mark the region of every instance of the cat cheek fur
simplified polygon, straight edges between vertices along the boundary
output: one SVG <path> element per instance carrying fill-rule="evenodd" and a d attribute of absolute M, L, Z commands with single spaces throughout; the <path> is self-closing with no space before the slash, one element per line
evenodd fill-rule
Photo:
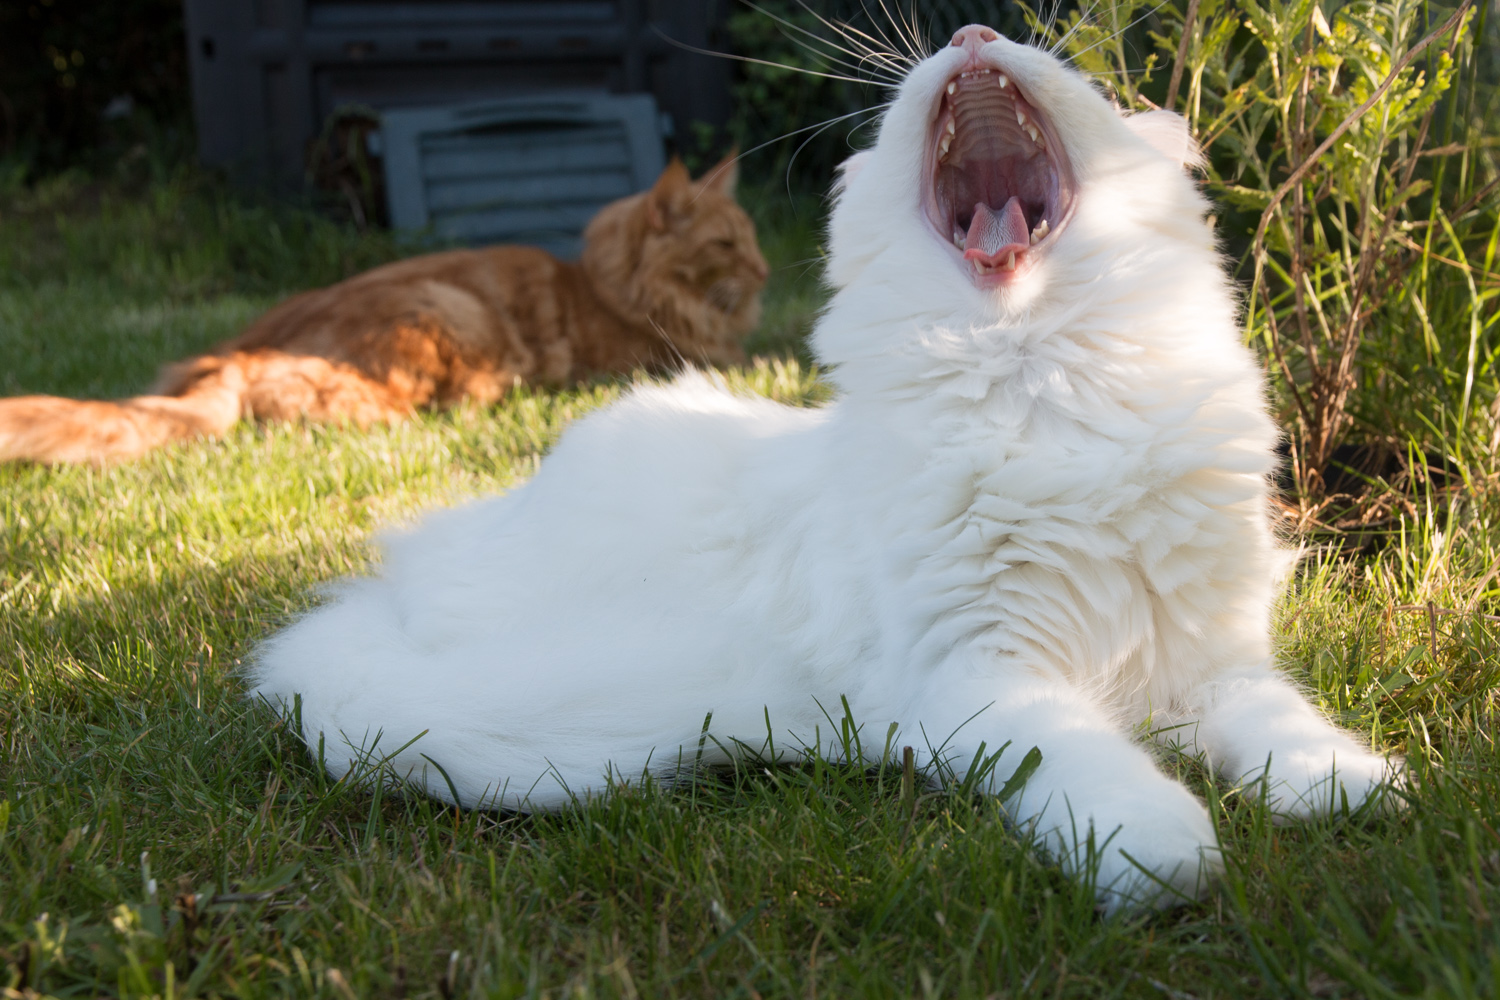
<path fill-rule="evenodd" d="M 1043 759 L 1006 811 L 1069 871 L 1090 875 L 1105 907 L 1167 904 L 1200 894 L 1223 862 L 1205 806 L 1159 769 L 1137 732 L 1200 754 L 1231 781 L 1264 781 L 1273 808 L 1304 816 L 1377 797 L 1390 765 L 1325 720 L 1274 668 L 1270 612 L 1289 557 L 1274 542 L 1266 507 L 1277 432 L 1266 411 L 1259 364 L 1239 341 L 1236 299 L 1200 218 L 1206 205 L 1174 155 L 1120 117 L 1088 83 L 1043 53 L 1000 40 L 979 51 L 1044 115 L 1076 186 L 1068 217 L 1006 285 L 986 287 L 923 209 L 935 110 L 966 57 L 948 48 L 914 69 L 885 117 L 875 146 L 845 170 L 830 224 L 832 298 L 813 335 L 840 398 L 817 410 L 737 396 L 702 374 L 637 390 L 572 426 L 531 482 L 505 496 L 440 514 L 389 543 L 380 575 L 344 585 L 331 602 L 264 644 L 254 669 L 255 694 L 300 711 L 305 736 L 342 775 L 373 751 L 432 794 L 472 805 L 557 809 L 649 768 L 669 778 L 680 759 L 717 760 L 739 743 L 794 760 L 805 749 L 841 755 L 824 710 L 846 698 L 855 722 L 916 747 L 921 761 L 964 773 L 982 749 L 1011 748 L 979 784 L 995 792 L 1031 746 Z M 712 746 L 704 752 L 701 723 L 712 712 Z"/>

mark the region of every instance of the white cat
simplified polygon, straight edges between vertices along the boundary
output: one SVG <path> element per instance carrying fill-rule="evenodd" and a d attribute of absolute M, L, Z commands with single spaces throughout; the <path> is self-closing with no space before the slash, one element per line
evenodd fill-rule
<path fill-rule="evenodd" d="M 1236 301 L 1203 218 L 1207 206 L 1182 167 L 1198 156 L 1179 117 L 1163 112 L 1125 116 L 1055 58 L 972 25 L 908 74 L 872 148 L 847 165 L 832 218 L 828 278 L 837 291 L 814 336 L 840 398 L 811 411 L 732 394 L 700 374 L 641 389 L 572 427 L 532 481 L 507 495 L 434 515 L 416 531 L 388 541 L 381 575 L 342 584 L 332 601 L 264 644 L 254 673 L 255 693 L 290 707 L 299 696 L 304 734 L 340 775 L 372 748 L 434 795 L 468 805 L 547 810 L 607 788 L 607 776 L 667 772 L 700 756 L 704 716 L 712 712 L 710 760 L 739 740 L 787 755 L 829 739 L 842 699 L 879 746 L 891 721 L 927 764 L 935 746 L 962 774 L 980 747 L 1012 746 L 987 782 L 994 791 L 1031 746 L 1043 762 L 1006 807 L 1072 872 L 1092 863 L 1103 903 L 1164 903 L 1200 892 L 1221 862 L 1205 805 L 1162 772 L 1134 734 L 1148 728 L 1200 752 L 1231 781 L 1264 776 L 1277 809 L 1299 816 L 1365 800 L 1387 776 L 1387 764 L 1328 723 L 1273 667 L 1270 610 L 1287 563 L 1267 522 L 1267 488 L 1277 431 L 1267 415 L 1259 366 L 1237 337 Z"/>

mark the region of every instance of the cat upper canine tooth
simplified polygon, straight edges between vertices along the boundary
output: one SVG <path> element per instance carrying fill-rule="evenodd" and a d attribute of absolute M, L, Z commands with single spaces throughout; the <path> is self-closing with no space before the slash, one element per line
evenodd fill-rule
<path fill-rule="evenodd" d="M 1034 243 L 1046 237 L 1050 231 L 1049 221 L 1044 218 L 1038 224 L 1032 232 L 1032 242 Z"/>
<path fill-rule="evenodd" d="M 941 139 L 939 145 L 939 162 L 946 160 L 953 140 L 953 134 L 945 134 Z"/>
<path fill-rule="evenodd" d="M 1038 130 L 1034 124 L 1028 122 L 1024 126 L 1025 130 L 1035 145 L 1041 145 L 1040 134 Z"/>
<path fill-rule="evenodd" d="M 1009 83 L 1008 77 L 1003 73 L 999 73 L 997 76 L 997 83 L 999 88 L 1003 89 L 1007 87 Z"/>
<path fill-rule="evenodd" d="M 1017 107 L 1015 111 L 1017 122 L 1020 125 L 1025 126 L 1028 120 L 1026 114 L 1021 108 Z"/>
<path fill-rule="evenodd" d="M 957 86 L 957 81 L 951 81 L 947 86 L 947 94 L 951 96 L 956 94 Z"/>

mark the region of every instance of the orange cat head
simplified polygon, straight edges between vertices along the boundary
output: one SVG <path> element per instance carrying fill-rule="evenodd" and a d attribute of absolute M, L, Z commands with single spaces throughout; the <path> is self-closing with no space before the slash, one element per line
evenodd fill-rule
<path fill-rule="evenodd" d="M 630 317 L 655 324 L 690 362 L 732 363 L 742 358 L 738 343 L 760 320 L 760 295 L 769 270 L 758 246 L 753 223 L 733 197 L 738 172 L 734 153 L 693 181 L 681 161 L 675 158 L 651 189 L 606 206 L 586 229 L 582 262 L 601 296 Z"/>

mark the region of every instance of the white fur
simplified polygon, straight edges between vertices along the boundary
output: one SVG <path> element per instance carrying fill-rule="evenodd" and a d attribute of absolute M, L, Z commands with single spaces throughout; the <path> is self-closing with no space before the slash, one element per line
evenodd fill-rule
<path fill-rule="evenodd" d="M 701 753 L 703 719 L 712 712 L 710 759 L 737 740 L 759 748 L 770 730 L 779 754 L 831 743 L 841 697 L 877 747 L 892 721 L 925 760 L 935 746 L 962 772 L 980 746 L 1012 746 L 993 775 L 998 784 L 1033 745 L 1043 763 L 1007 808 L 1071 870 L 1082 870 L 1091 827 L 1104 902 L 1161 902 L 1199 891 L 1219 865 L 1214 828 L 1202 803 L 1163 773 L 1133 734 L 1145 726 L 1202 753 L 1231 780 L 1265 775 L 1273 802 L 1291 814 L 1307 814 L 1371 794 L 1387 764 L 1328 723 L 1273 669 L 1269 612 L 1287 562 L 1267 525 L 1266 496 L 1277 432 L 1266 412 L 1259 366 L 1237 337 L 1236 302 L 1202 217 L 1207 206 L 1179 164 L 1194 157 L 1180 123 L 1122 119 L 1086 81 L 1045 54 L 1000 39 L 984 49 L 1052 120 L 1078 172 L 1077 212 L 1030 273 L 1006 292 L 982 291 L 920 212 L 925 136 L 933 105 L 962 53 L 948 48 L 913 70 L 858 169 L 847 170 L 831 224 L 830 280 L 837 291 L 814 336 L 841 396 L 826 408 L 805 411 L 731 394 L 702 374 L 643 388 L 573 426 L 532 481 L 508 495 L 433 515 L 418 531 L 389 540 L 379 576 L 344 583 L 334 599 L 263 645 L 255 670 L 255 693 L 290 706 L 299 695 L 304 732 L 335 774 L 410 743 L 390 764 L 437 796 L 473 805 L 546 810 L 607 788 L 606 774 L 668 773 Z"/>

